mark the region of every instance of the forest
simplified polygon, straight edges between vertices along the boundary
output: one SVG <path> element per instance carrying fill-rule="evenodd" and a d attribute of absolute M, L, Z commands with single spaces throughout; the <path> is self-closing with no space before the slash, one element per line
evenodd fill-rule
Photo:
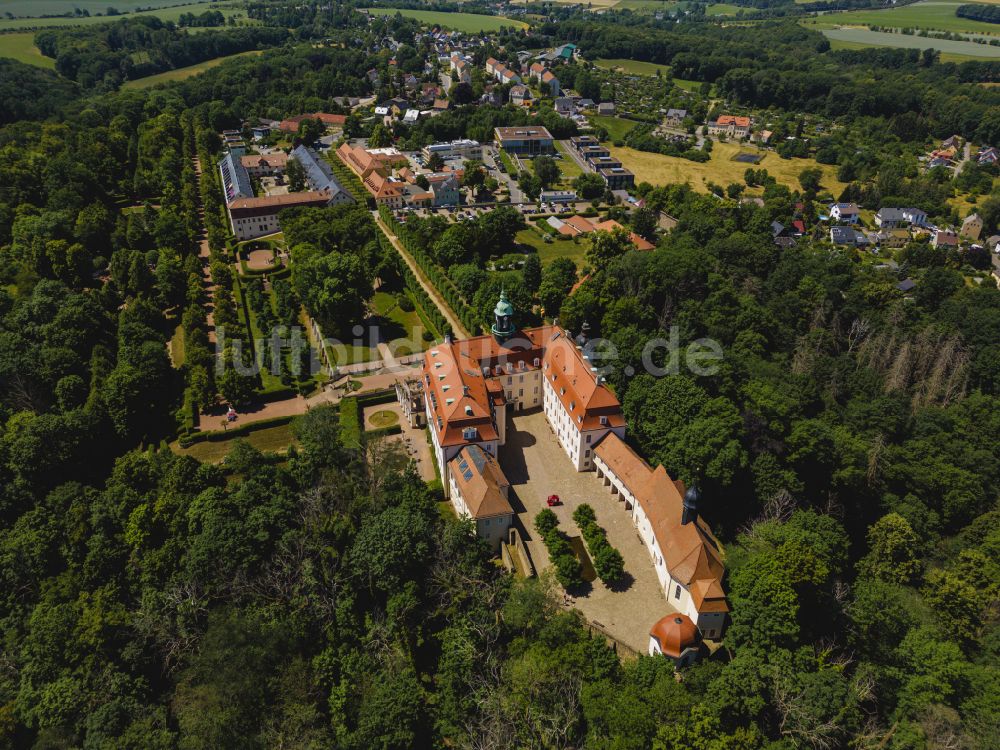
<path fill-rule="evenodd" d="M 980 750 L 1000 747 L 1000 296 L 992 280 L 973 281 L 977 258 L 915 242 L 899 251 L 914 291 L 900 291 L 898 275 L 810 232 L 791 250 L 774 245 L 771 224 L 801 214 L 811 228 L 821 204 L 814 178 L 793 190 L 752 169 L 746 184 L 705 196 L 685 185 L 637 186 L 644 208 L 607 212 L 658 247 L 634 253 L 625 232 L 600 235 L 579 263 L 565 257 L 546 264 L 516 243 L 524 219 L 505 207 L 470 222 L 408 221 L 400 238 L 426 258 L 471 322 L 485 322 L 502 286 L 528 323 L 555 317 L 573 333 L 587 323 L 614 357 L 607 379 L 624 406 L 632 447 L 685 482 L 700 476 L 705 514 L 725 547 L 732 621 L 716 655 L 676 674 L 663 658 L 622 661 L 562 603 L 552 576 L 520 581 L 503 573 L 467 525 L 441 513 L 437 488 L 420 481 L 399 451 L 380 439 L 346 442 L 337 408 L 314 408 L 293 424 L 297 445 L 280 460 L 238 441 L 223 465 L 204 464 L 170 450 L 195 400 L 255 393 L 261 384 L 214 372 L 196 244 L 203 221 L 220 287 L 215 315 L 239 321 L 233 280 L 220 270 L 228 240 L 213 170 L 195 171 L 219 153 L 218 132 L 249 118 L 338 109 L 334 97 L 372 93 L 366 70 L 387 70 L 388 53 L 368 51 L 371 40 L 414 27 L 388 18 L 367 30 L 330 28 L 314 4 L 289 3 L 265 12 L 293 14 L 342 45 L 282 47 L 155 90 L 101 92 L 13 61 L 0 62 L 0 98 L 0 545 L 0 747 L 180 749 L 259 748 L 496 748 Z M 946 216 L 950 178 L 917 170 L 915 152 L 931 134 L 993 135 L 994 90 L 954 82 L 990 73 L 888 51 L 805 54 L 818 37 L 780 27 L 751 55 L 746 30 L 711 26 L 685 32 L 572 21 L 544 32 L 622 57 L 659 49 L 733 96 L 804 112 L 846 107 L 841 127 L 817 142 L 818 159 L 842 169 L 848 197 L 872 206 L 897 197 Z M 287 215 L 293 265 L 273 315 L 287 323 L 299 302 L 331 326 L 350 324 L 374 275 L 400 270 L 367 212 L 346 207 Z M 721 343 L 725 357 L 715 374 L 650 376 L 641 365 L 644 344 L 675 329 L 682 346 L 706 336 Z M 391 134 L 401 145 L 485 133 L 495 125 L 520 123 L 525 114 L 477 103 Z M 978 202 L 990 233 L 1000 227 L 1000 198 L 991 191 Z M 175 368 L 166 346 L 179 323 L 185 329 L 186 362 Z M 667 236 L 654 231 L 659 210 L 679 221 Z M 737 200 L 752 181 L 764 205 Z M 762 91 L 771 81 L 793 96 Z"/>
<path fill-rule="evenodd" d="M 279 45 L 289 36 L 286 30 L 270 27 L 255 27 L 201 33 L 193 35 L 153 17 L 142 16 L 135 19 L 93 26 L 63 27 L 39 32 L 34 39 L 41 53 L 54 59 L 57 73 L 87 88 L 102 87 L 113 89 L 122 82 L 232 54 Z"/>

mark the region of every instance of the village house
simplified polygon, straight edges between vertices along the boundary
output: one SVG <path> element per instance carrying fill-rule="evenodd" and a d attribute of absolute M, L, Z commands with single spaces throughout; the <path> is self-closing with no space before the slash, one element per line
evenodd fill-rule
<path fill-rule="evenodd" d="M 860 210 L 857 204 L 853 203 L 833 203 L 829 209 L 830 220 L 854 224 L 858 222 L 860 217 Z"/>
<path fill-rule="evenodd" d="M 729 609 L 721 583 L 725 572 L 720 545 L 699 513 L 699 491 L 671 478 L 662 466 L 652 468 L 624 442 L 626 427 L 620 403 L 591 366 L 583 334 L 575 340 L 556 324 L 519 330 L 513 306 L 501 292 L 490 334 L 455 342 L 449 338 L 425 352 L 421 378 L 433 454 L 439 468 L 445 493 L 460 514 L 476 518 L 476 532 L 493 543 L 510 525 L 512 517 L 507 500 L 508 483 L 495 459 L 506 441 L 507 415 L 526 409 L 541 408 L 556 440 L 576 471 L 594 471 L 618 506 L 628 515 L 649 554 L 666 600 L 707 638 L 721 638 Z M 678 638 L 653 626 L 659 652 L 678 659 L 693 643 L 690 633 Z"/>
<path fill-rule="evenodd" d="M 305 120 L 317 120 L 327 127 L 342 127 L 346 122 L 346 115 L 317 112 L 316 113 L 299 115 L 282 120 L 279 124 L 278 129 L 282 132 L 292 134 L 298 133 L 301 122 Z"/>
<path fill-rule="evenodd" d="M 511 103 L 517 106 L 530 105 L 532 98 L 530 90 L 526 85 L 518 84 L 511 87 L 509 94 Z"/>
<path fill-rule="evenodd" d="M 902 226 L 909 225 L 922 226 L 926 224 L 927 218 L 926 212 L 914 207 L 904 208 L 882 207 L 874 216 L 874 222 L 877 227 L 884 229 L 891 229 Z"/>
<path fill-rule="evenodd" d="M 602 102 L 597 105 L 598 115 L 605 116 L 613 116 L 616 112 L 616 105 L 612 102 Z"/>
<path fill-rule="evenodd" d="M 709 135 L 725 135 L 731 138 L 745 139 L 751 134 L 752 118 L 744 116 L 720 115 L 717 120 L 708 122 L 707 129 Z"/>
<path fill-rule="evenodd" d="M 959 238 L 952 230 L 936 230 L 933 234 L 931 241 L 931 245 L 936 249 L 945 248 L 957 248 L 959 244 Z"/>
<path fill-rule="evenodd" d="M 675 129 L 683 127 L 683 122 L 688 114 L 687 109 L 680 109 L 672 108 L 667 111 L 664 121 L 664 125 Z"/>
<path fill-rule="evenodd" d="M 967 216 L 963 222 L 959 234 L 959 236 L 972 242 L 977 242 L 981 235 L 983 228 L 983 221 L 977 213 L 972 213 Z"/>
<path fill-rule="evenodd" d="M 857 247 L 869 244 L 867 238 L 862 232 L 848 226 L 834 226 L 830 228 L 830 239 L 833 244 L 838 245 L 848 245 Z"/>
<path fill-rule="evenodd" d="M 575 112 L 575 107 L 572 99 L 568 97 L 559 97 L 554 100 L 553 107 L 556 113 L 564 117 L 568 117 Z"/>

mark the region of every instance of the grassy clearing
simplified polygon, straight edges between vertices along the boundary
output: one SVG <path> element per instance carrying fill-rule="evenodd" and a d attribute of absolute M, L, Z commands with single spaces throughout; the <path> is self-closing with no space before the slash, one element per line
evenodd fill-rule
<path fill-rule="evenodd" d="M 54 69 L 56 61 L 43 55 L 38 49 L 34 42 L 34 32 L 23 32 L 0 35 L 0 57 L 12 58 L 20 62 L 48 69 Z"/>
<path fill-rule="evenodd" d="M 252 55 L 260 55 L 263 51 L 253 50 L 246 52 L 212 59 L 193 65 L 126 82 L 122 87 L 128 89 L 139 89 L 148 88 L 160 84 L 186 79 L 218 66 L 229 60 Z"/>
<path fill-rule="evenodd" d="M 595 61 L 595 65 L 602 68 L 613 70 L 617 69 L 627 74 L 655 76 L 658 72 L 662 75 L 667 75 L 670 71 L 670 66 L 655 63 L 626 59 L 606 59 L 602 58 Z"/>
<path fill-rule="evenodd" d="M 176 443 L 172 443 L 170 447 L 175 453 L 191 456 L 204 463 L 217 464 L 223 461 L 228 454 L 237 439 L 243 439 L 262 452 L 284 452 L 292 445 L 297 443 L 293 433 L 293 422 L 288 424 L 256 430 L 244 436 L 220 441 L 203 441 L 186 448 L 182 448 Z"/>
<path fill-rule="evenodd" d="M 519 231 L 515 238 L 518 244 L 530 246 L 536 250 L 543 267 L 549 266 L 556 258 L 569 258 L 575 262 L 579 269 L 584 265 L 584 257 L 589 245 L 589 240 L 582 237 L 575 239 L 554 238 L 551 243 L 546 243 L 538 232 L 530 228 Z"/>
<path fill-rule="evenodd" d="M 589 118 L 591 123 L 595 126 L 601 127 L 607 131 L 611 140 L 619 140 L 624 138 L 638 123 L 635 121 L 617 117 L 609 116 L 598 116 L 596 115 Z"/>
<path fill-rule="evenodd" d="M 689 182 L 697 191 L 708 192 L 707 183 L 714 182 L 724 187 L 731 183 L 743 183 L 743 176 L 749 164 L 733 161 L 732 156 L 741 151 L 753 151 L 754 147 L 727 142 L 714 144 L 711 161 L 699 163 L 680 158 L 640 151 L 625 147 L 621 148 L 610 147 L 612 154 L 620 159 L 624 165 L 635 173 L 637 182 L 646 181 L 653 185 Z M 798 175 L 804 168 L 817 167 L 823 171 L 823 187 L 836 195 L 846 186 L 835 179 L 835 167 L 819 164 L 813 159 L 782 159 L 772 152 L 765 152 L 764 159 L 755 168 L 763 168 L 779 182 L 799 190 Z"/>
<path fill-rule="evenodd" d="M 741 9 L 739 6 L 723 3 L 716 3 L 718 4 L 709 5 L 706 10 L 706 15 L 711 16 L 736 15 Z"/>
<path fill-rule="evenodd" d="M 960 2 L 950 2 L 939 0 L 929 0 L 908 5 L 878 10 L 863 10 L 825 14 L 805 23 L 825 28 L 848 25 L 874 25 L 901 28 L 905 27 L 922 29 L 985 34 L 995 36 L 1000 34 L 1000 29 L 994 24 L 958 17 L 955 12 Z"/>
<path fill-rule="evenodd" d="M 390 342 L 397 341 L 401 339 L 412 342 L 414 346 L 404 347 L 393 347 L 395 354 L 401 356 L 423 350 L 422 331 L 426 329 L 416 310 L 410 311 L 404 311 L 399 305 L 395 296 L 385 292 L 377 292 L 374 296 L 371 303 L 374 312 L 381 318 L 380 324 L 382 328 L 381 333 L 384 339 Z"/>
<path fill-rule="evenodd" d="M 612 3 L 616 9 L 620 10 L 647 11 L 665 11 L 675 7 L 680 4 L 673 0 L 620 0 L 616 3 Z"/>
<path fill-rule="evenodd" d="M 438 25 L 442 27 L 466 33 L 494 32 L 499 30 L 503 27 L 521 29 L 529 27 L 526 23 L 500 16 L 493 16 L 476 14 L 389 8 L 367 8 L 366 11 L 374 15 L 394 16 L 397 12 L 404 16 L 413 18 L 429 26 Z"/>
<path fill-rule="evenodd" d="M 138 14 L 127 14 L 116 16 L 60 17 L 52 18 L 29 18 L 0 19 L 0 31 L 41 28 L 59 26 L 91 25 L 112 22 L 126 18 L 131 18 Z M 228 18 L 236 18 L 246 24 L 247 20 L 245 9 L 238 7 L 228 7 L 221 4 L 211 4 L 203 2 L 142 11 L 141 15 L 153 15 L 165 21 L 177 21 L 183 13 L 200 14 L 209 9 L 221 11 Z M 110 0 L 100 3 L 102 12 L 111 4 L 123 11 L 119 3 Z M 145 0 L 141 3 L 135 2 L 132 7 L 148 7 L 156 3 L 156 0 Z M 71 12 L 74 5 L 82 5 L 86 3 L 66 2 Z M 0 5 L 0 12 L 8 11 L 5 6 Z"/>
<path fill-rule="evenodd" d="M 973 42 L 933 39 L 924 37 L 892 33 L 875 32 L 864 29 L 825 29 L 821 32 L 830 39 L 832 48 L 886 47 L 923 50 L 928 49 L 935 49 L 941 52 L 943 58 L 946 54 L 952 59 L 960 58 L 965 60 L 976 59 L 1000 59 L 1000 47 L 986 45 Z M 859 47 L 834 46 L 834 41 L 859 46 Z"/>

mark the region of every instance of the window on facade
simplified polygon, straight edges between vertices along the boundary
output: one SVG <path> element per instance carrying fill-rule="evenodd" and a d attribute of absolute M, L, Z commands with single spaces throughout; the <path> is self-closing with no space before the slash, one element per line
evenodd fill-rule
<path fill-rule="evenodd" d="M 588 457 L 590 456 L 590 449 L 587 449 L 585 452 L 585 456 Z"/>
<path fill-rule="evenodd" d="M 675 599 L 679 599 L 680 598 L 681 590 L 681 586 L 677 585 L 675 589 Z"/>
<path fill-rule="evenodd" d="M 592 435 L 588 434 L 586 438 L 586 442 L 589 444 L 591 443 L 592 439 Z"/>
<path fill-rule="evenodd" d="M 523 393 L 524 393 L 523 389 L 519 389 L 519 397 L 523 397 Z"/>

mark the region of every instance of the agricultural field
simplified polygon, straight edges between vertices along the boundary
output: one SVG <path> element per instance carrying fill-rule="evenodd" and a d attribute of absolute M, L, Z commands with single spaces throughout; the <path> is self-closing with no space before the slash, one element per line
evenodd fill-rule
<path fill-rule="evenodd" d="M 618 2 L 612 2 L 602 7 L 612 6 L 618 10 L 649 11 L 660 11 L 672 9 L 680 4 L 674 0 L 618 0 Z M 598 4 L 594 3 L 595 7 Z"/>
<path fill-rule="evenodd" d="M 705 15 L 712 16 L 735 15 L 742 9 L 738 6 L 724 3 L 716 3 L 707 7 Z"/>
<path fill-rule="evenodd" d="M 250 55 L 260 55 L 263 51 L 253 50 L 245 52 L 213 59 L 185 67 L 126 82 L 122 87 L 126 89 L 139 89 L 148 88 L 159 84 L 186 79 L 218 66 L 227 61 Z"/>
<path fill-rule="evenodd" d="M 724 187 L 731 183 L 743 183 L 745 170 L 752 165 L 732 160 L 736 154 L 742 152 L 753 152 L 754 147 L 728 142 L 718 142 L 714 144 L 711 161 L 699 163 L 682 158 L 635 150 L 627 147 L 610 147 L 611 153 L 622 161 L 623 165 L 635 173 L 637 183 L 645 181 L 653 185 L 689 182 L 693 188 L 708 193 L 707 183 L 713 182 Z M 793 189 L 800 189 L 798 175 L 804 168 L 819 167 L 823 173 L 822 187 L 835 195 L 839 194 L 846 185 L 836 180 L 836 167 L 818 164 L 814 159 L 782 159 L 772 152 L 763 152 L 764 158 L 755 168 L 764 169 L 779 182 Z"/>
<path fill-rule="evenodd" d="M 503 27 L 514 28 L 527 28 L 527 23 L 500 16 L 494 16 L 466 13 L 459 13 L 390 8 L 369 8 L 365 11 L 375 15 L 395 15 L 397 12 L 404 16 L 410 17 L 430 26 L 436 25 L 453 30 L 467 33 L 488 32 L 494 32 Z"/>
<path fill-rule="evenodd" d="M 41 54 L 34 42 L 35 32 L 19 32 L 21 33 L 0 34 L 0 57 L 8 57 L 30 65 L 54 70 L 55 61 Z"/>
<path fill-rule="evenodd" d="M 865 29 L 851 28 L 849 29 L 825 29 L 821 32 L 830 39 L 832 48 L 855 49 L 867 47 L 887 47 L 924 50 L 930 48 L 941 52 L 943 60 L 959 61 L 973 59 L 1000 59 L 1000 47 L 964 41 L 942 40 L 910 35 L 870 31 Z"/>
<path fill-rule="evenodd" d="M 141 8 L 145 9 L 165 7 L 178 4 L 176 0 L 13 0 L 0 0 L 0 15 L 10 14 L 17 17 L 33 17 L 71 13 L 76 9 L 93 14 L 104 13 L 110 6 L 122 13 L 129 13 Z M 211 0 L 204 0 L 205 5 Z"/>
<path fill-rule="evenodd" d="M 63 17 L 49 18 L 0 18 L 0 32 L 21 29 L 33 29 L 56 26 L 79 25 L 89 25 L 112 22 L 123 18 L 134 17 L 133 14 L 115 16 Z M 141 15 L 153 15 L 165 21 L 177 21 L 183 13 L 202 13 L 209 9 L 218 10 L 228 18 L 236 18 L 246 22 L 246 12 L 242 7 L 218 4 L 195 3 L 161 8 L 142 12 Z M 100 3 L 105 10 L 110 4 L 121 9 L 123 4 L 115 3 L 111 0 Z M 148 7 L 155 3 L 151 0 L 143 0 L 141 7 Z M 0 5 L 0 14 L 5 6 Z"/>
<path fill-rule="evenodd" d="M 958 17 L 955 12 L 958 6 L 962 3 L 957 0 L 924 0 L 913 4 L 880 10 L 866 10 L 825 13 L 813 19 L 802 21 L 804 25 L 821 29 L 828 29 L 840 26 L 861 25 L 871 25 L 900 28 L 912 28 L 1000 36 L 1000 25 L 987 23 Z"/>

